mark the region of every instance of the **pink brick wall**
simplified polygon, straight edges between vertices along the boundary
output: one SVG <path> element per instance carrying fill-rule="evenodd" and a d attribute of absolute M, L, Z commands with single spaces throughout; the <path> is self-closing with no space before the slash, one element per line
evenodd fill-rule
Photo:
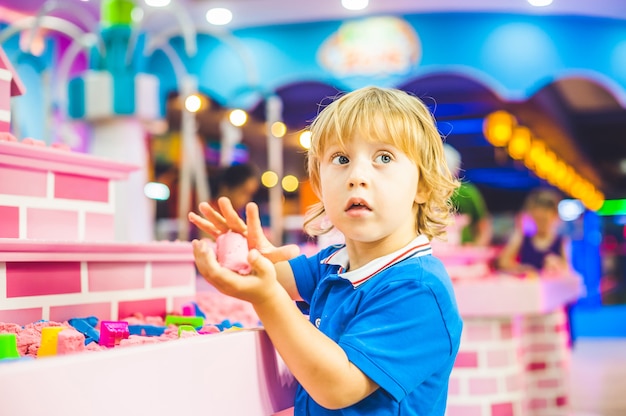
<path fill-rule="evenodd" d="M 192 284 L 195 278 L 194 266 L 188 263 L 158 262 L 152 262 L 152 287 L 182 286 Z"/>
<path fill-rule="evenodd" d="M 10 111 L 10 102 L 11 92 L 11 79 L 6 80 L 4 79 L 0 79 L 0 110 Z M 0 69 L 0 71 L 7 72 L 9 70 L 4 69 Z M 10 131 L 8 130 L 0 130 L 1 131 Z"/>
<path fill-rule="evenodd" d="M 460 351 L 458 352 L 454 367 L 464 368 L 467 367 L 478 367 L 478 353 L 475 351 Z"/>
<path fill-rule="evenodd" d="M 499 404 L 495 404 L 491 405 L 491 416 L 512 416 L 515 414 L 514 411 L 514 404 L 512 403 L 497 403 Z"/>
<path fill-rule="evenodd" d="M 42 319 L 42 308 L 38 307 L 39 308 L 10 309 L 12 310 L 0 310 L 0 322 L 15 323 L 21 325 L 25 325 L 29 323 L 38 321 L 38 320 Z"/>
<path fill-rule="evenodd" d="M 491 350 L 487 351 L 486 356 L 487 362 L 487 366 L 492 368 L 503 367 L 509 366 L 513 364 L 516 359 L 515 354 L 513 354 L 509 348 L 495 348 Z"/>
<path fill-rule="evenodd" d="M 109 194 L 108 179 L 80 176 L 61 173 L 55 173 L 55 179 L 54 196 L 57 198 L 71 199 L 100 202 L 108 202 Z"/>
<path fill-rule="evenodd" d="M 78 213 L 74 211 L 32 208 L 27 208 L 27 239 L 33 239 L 59 241 L 77 241 L 79 236 L 78 229 Z"/>
<path fill-rule="evenodd" d="M 493 376 L 489 377 L 471 377 L 469 380 L 469 393 L 472 395 L 481 395 L 496 394 L 498 390 L 498 378 Z"/>
<path fill-rule="evenodd" d="M 523 412 L 523 394 L 524 384 L 520 377 L 524 371 L 519 356 L 519 341 L 510 318 L 465 318 L 461 345 L 452 374 L 448 394 L 448 408 L 446 416 L 465 416 L 469 415 L 484 416 L 526 416 Z"/>
<path fill-rule="evenodd" d="M 101 302 L 99 303 L 89 303 L 74 305 L 54 306 L 50 308 L 50 315 L 49 319 L 53 321 L 63 322 L 72 318 L 95 316 L 101 320 L 111 320 L 111 303 L 107 302 Z"/>
<path fill-rule="evenodd" d="M 165 316 L 166 312 L 170 312 L 166 310 L 166 299 L 162 298 L 158 299 L 155 299 L 119 302 L 118 313 L 118 319 L 123 319 L 132 315 L 137 312 L 140 312 L 147 316 Z"/>
<path fill-rule="evenodd" d="M 110 214 L 91 213 L 87 212 L 85 215 L 85 227 L 84 236 L 85 241 L 114 241 L 115 237 L 115 219 L 114 215 Z"/>
<path fill-rule="evenodd" d="M 0 206 L 0 238 L 19 238 L 19 207 L 4 206 Z"/>
<path fill-rule="evenodd" d="M 145 288 L 145 273 L 146 265 L 142 262 L 88 262 L 88 273 L 89 291 L 93 291 L 97 292 L 102 291 L 128 290 L 141 289 Z"/>
<path fill-rule="evenodd" d="M 522 360 L 526 369 L 524 380 L 526 395 L 526 413 L 530 416 L 565 416 L 569 414 L 568 403 L 568 367 L 570 351 L 568 346 L 567 317 L 563 309 L 550 313 L 523 317 L 519 321 L 520 330 L 523 334 L 522 341 Z"/>
<path fill-rule="evenodd" d="M 51 262 L 29 263 L 14 263 L 8 262 L 6 265 L 6 283 L 7 297 L 11 298 L 16 297 L 47 295 L 58 294 L 77 293 L 81 292 L 80 263 L 76 262 Z"/>
<path fill-rule="evenodd" d="M 43 171 L 39 171 L 15 167 L 11 167 L 0 165 L 0 194 L 25 196 L 42 197 L 46 197 L 47 181 L 47 173 Z"/>
<path fill-rule="evenodd" d="M 469 404 L 465 405 L 457 405 L 453 404 L 447 406 L 446 416 L 488 416 L 483 413 L 482 406 L 478 405 Z"/>

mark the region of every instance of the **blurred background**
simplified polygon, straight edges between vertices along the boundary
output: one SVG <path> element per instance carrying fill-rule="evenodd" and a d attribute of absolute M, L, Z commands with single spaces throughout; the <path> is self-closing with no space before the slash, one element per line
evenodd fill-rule
<path fill-rule="evenodd" d="M 306 180 L 307 126 L 323 105 L 339 94 L 369 84 L 401 88 L 418 96 L 431 107 L 444 140 L 458 151 L 462 160 L 460 176 L 481 190 L 493 229 L 492 246 L 505 244 L 529 190 L 545 186 L 563 193 L 560 209 L 563 233 L 571 239 L 572 264 L 584 279 L 587 294 L 579 302 L 579 334 L 626 336 L 626 165 L 626 3 L 622 0 L 492 0 L 358 1 L 322 0 L 310 3 L 285 0 L 123 0 L 107 1 L 1 0 L 0 5 L 0 44 L 26 87 L 26 93 L 11 101 L 11 130 L 16 137 L 63 143 L 75 150 L 121 158 L 142 168 L 141 197 L 148 199 L 148 239 L 190 239 L 198 233 L 187 225 L 186 213 L 217 193 L 219 175 L 227 165 L 250 163 L 257 167 L 261 183 L 252 198 L 261 205 L 264 224 L 274 241 L 306 244 L 311 241 L 300 231 L 304 211 L 315 199 Z M 138 143 L 140 156 L 113 153 L 95 143 L 107 135 Z M 127 140 L 113 126 L 133 127 Z"/>

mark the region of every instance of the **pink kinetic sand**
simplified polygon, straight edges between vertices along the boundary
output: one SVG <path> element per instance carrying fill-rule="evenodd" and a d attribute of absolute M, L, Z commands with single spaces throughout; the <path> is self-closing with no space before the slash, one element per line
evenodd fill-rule
<path fill-rule="evenodd" d="M 221 235 L 216 239 L 217 251 L 217 261 L 223 266 L 245 276 L 251 272 L 251 267 L 247 260 L 248 250 L 247 241 L 245 237 L 241 234 L 230 231 Z"/>
<path fill-rule="evenodd" d="M 58 333 L 57 350 L 57 355 L 62 355 L 83 352 L 85 349 L 85 336 L 71 327 L 63 330 Z"/>

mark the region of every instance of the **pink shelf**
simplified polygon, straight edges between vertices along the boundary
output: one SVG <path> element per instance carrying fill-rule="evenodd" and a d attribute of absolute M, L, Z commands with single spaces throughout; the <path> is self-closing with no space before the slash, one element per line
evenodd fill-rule
<path fill-rule="evenodd" d="M 191 243 L 187 242 L 175 242 L 127 243 L 105 242 L 101 243 L 85 242 L 49 241 L 6 239 L 0 239 L 0 262 L 22 262 L 39 261 L 54 262 L 77 261 L 155 261 L 159 262 L 172 261 L 188 261 L 193 262 Z"/>
<path fill-rule="evenodd" d="M 129 173 L 138 169 L 138 167 L 105 159 L 91 155 L 47 147 L 6 141 L 0 141 L 0 165 L 7 165 L 38 170 L 68 173 L 80 176 L 98 177 L 112 179 L 126 179 Z"/>
<path fill-rule="evenodd" d="M 463 317 L 486 317 L 509 316 L 549 313 L 578 298 L 583 291 L 581 278 L 575 275 L 569 275 L 522 279 L 507 275 L 492 275 L 485 278 L 454 281 L 454 288 L 460 312 Z"/>

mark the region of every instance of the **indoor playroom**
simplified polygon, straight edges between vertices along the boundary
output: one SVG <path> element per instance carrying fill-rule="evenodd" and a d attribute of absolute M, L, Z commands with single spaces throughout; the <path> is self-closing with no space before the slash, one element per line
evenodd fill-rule
<path fill-rule="evenodd" d="M 0 2 L 0 393 L 0 415 L 101 415 L 119 413 L 242 415 L 383 414 L 396 405 L 399 413 L 465 416 L 614 416 L 626 413 L 620 382 L 626 374 L 626 143 L 626 4 L 621 0 L 514 0 L 503 4 L 486 1 L 325 0 L 309 4 L 284 0 L 8 0 Z M 382 307 L 370 298 L 402 265 L 432 261 L 443 292 L 406 300 L 409 309 L 402 310 L 402 297 Z M 384 176 L 381 172 L 405 159 L 416 169 L 411 241 L 393 247 L 377 239 L 379 217 L 394 224 L 403 222 L 405 171 Z M 342 173 L 361 163 L 360 152 L 381 141 L 385 151 L 372 157 L 376 170 L 353 171 L 347 188 L 364 190 L 349 199 L 345 217 L 332 211 L 343 197 Z M 393 109 L 416 105 L 422 109 L 394 127 Z M 388 186 L 370 187 L 386 197 L 369 199 L 368 176 L 390 181 Z M 325 271 L 340 266 L 314 288 L 301 277 Z M 431 314 L 441 309 L 444 331 L 435 331 Z M 432 296 L 445 296 L 447 307 L 426 307 Z M 259 302 L 261 283 L 272 290 L 271 302 Z M 372 334 L 385 334 L 399 344 L 376 344 Z M 378 310 L 386 321 L 358 322 L 358 312 L 371 319 Z M 450 351 L 434 349 L 445 331 Z M 332 292 L 354 301 L 331 305 Z M 377 116 L 367 118 L 372 98 L 378 99 Z M 318 370 L 328 378 L 322 382 L 311 375 Z M 350 102 L 363 106 L 349 114 Z M 364 388 L 358 395 L 346 385 Z"/>

